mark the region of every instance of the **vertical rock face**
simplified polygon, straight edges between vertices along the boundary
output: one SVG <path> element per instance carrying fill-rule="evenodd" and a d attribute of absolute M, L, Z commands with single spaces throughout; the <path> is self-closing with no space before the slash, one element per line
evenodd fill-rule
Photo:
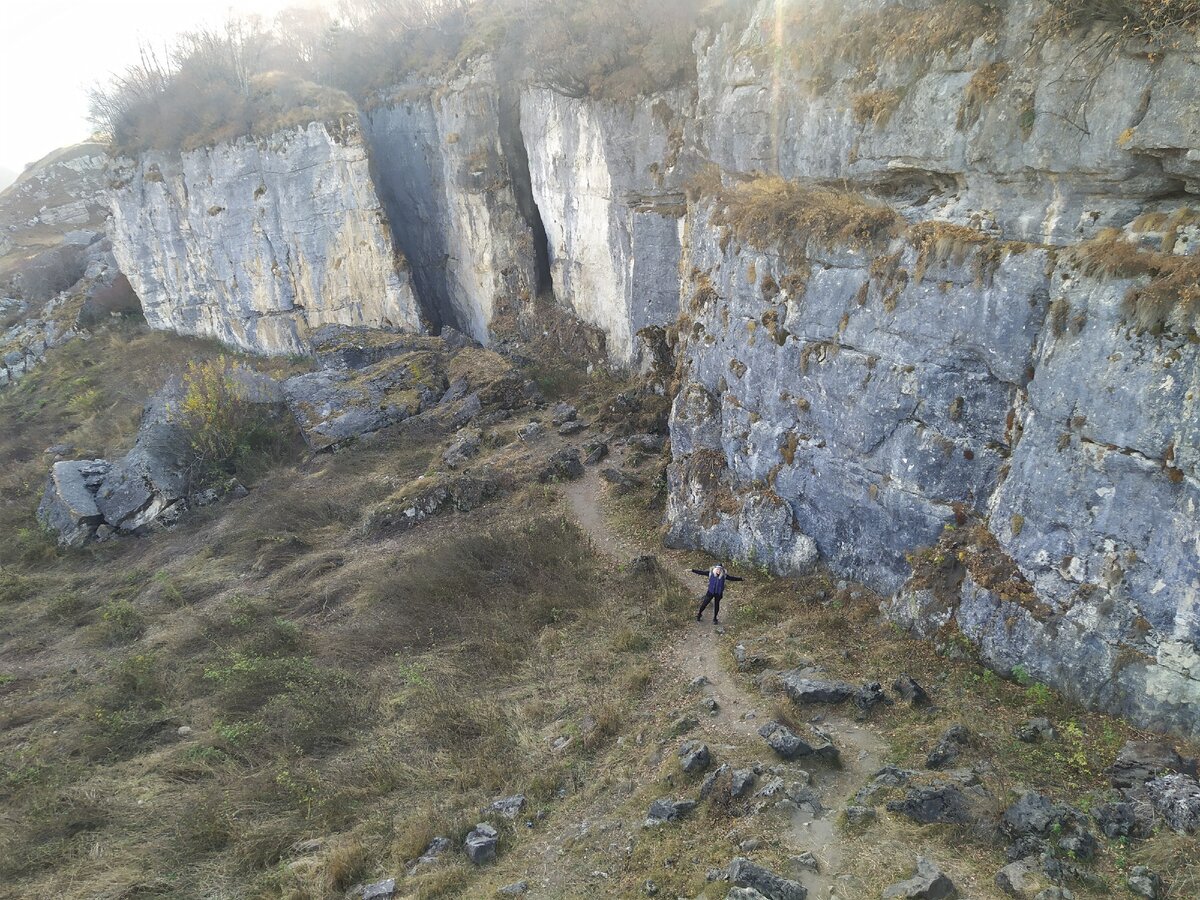
<path fill-rule="evenodd" d="M 451 325 L 486 344 L 494 316 L 504 303 L 529 301 L 536 289 L 536 254 L 532 229 L 521 215 L 513 188 L 512 162 L 502 144 L 507 111 L 487 59 L 477 62 L 468 73 L 435 90 L 433 85 L 406 85 L 395 92 L 398 99 L 364 113 L 364 128 L 370 144 L 378 190 L 389 216 L 396 241 L 411 263 L 415 286 L 435 324 Z"/>
<path fill-rule="evenodd" d="M 1044 4 L 1017 1 L 1000 14 L 957 0 L 922 3 L 761 3 L 746 28 L 732 23 L 698 40 L 698 109 L 687 138 L 717 163 L 727 185 L 757 172 L 777 172 L 792 180 L 835 178 L 894 207 L 903 221 L 894 237 L 869 247 L 830 210 L 798 256 L 785 233 L 749 243 L 723 224 L 724 196 L 689 208 L 679 347 L 682 384 L 672 412 L 668 513 L 671 542 L 754 558 L 782 571 L 808 564 L 810 542 L 833 568 L 894 596 L 885 612 L 920 635 L 955 627 L 1001 672 L 1017 666 L 1083 702 L 1121 712 L 1143 725 L 1200 735 L 1200 478 L 1197 474 L 1200 383 L 1196 317 L 1186 298 L 1196 282 L 1196 168 L 1200 142 L 1200 53 L 1171 50 L 1155 61 L 1116 46 L 1081 61 L 1079 49 L 1102 35 L 1037 35 Z M 1158 322 L 1146 323 L 1153 278 L 1182 271 L 1160 298 Z M 936 579 L 923 570 L 946 556 Z"/>
<path fill-rule="evenodd" d="M 728 171 L 777 173 L 789 178 L 841 178 L 898 191 L 936 189 L 945 215 L 976 213 L 1002 226 L 1006 237 L 1061 243 L 1081 238 L 1104 226 L 1124 224 L 1144 210 L 1148 199 L 1194 187 L 1200 165 L 1200 78 L 1197 53 L 1167 53 L 1161 60 L 1134 48 L 1124 53 L 1100 32 L 1049 34 L 1038 31 L 1048 6 L 1038 0 L 1019 0 L 992 8 L 965 0 L 922 0 L 900 3 L 871 0 L 791 0 L 758 3 L 747 28 L 734 21 L 697 41 L 699 85 L 696 118 L 710 157 Z"/>
<path fill-rule="evenodd" d="M 242 139 L 173 156 L 156 152 L 116 162 L 113 171 L 111 234 L 115 256 L 140 298 L 150 326 L 213 338 L 260 354 L 304 352 L 309 330 L 325 324 L 390 326 L 415 330 L 422 329 L 420 312 L 406 272 L 394 250 L 387 223 L 370 177 L 365 144 L 354 121 L 342 120 L 335 124 L 315 122 L 304 128 L 280 132 L 262 140 Z"/>
<path fill-rule="evenodd" d="M 679 275 L 684 200 L 675 171 L 684 138 L 683 116 L 690 111 L 690 98 L 682 92 L 624 102 L 570 98 L 546 89 L 529 89 L 521 98 L 521 128 L 529 154 L 533 193 L 547 232 L 554 288 L 558 300 L 586 322 L 599 327 L 607 336 L 610 358 L 626 366 L 635 360 L 635 335 L 643 327 L 671 322 L 678 313 Z"/>

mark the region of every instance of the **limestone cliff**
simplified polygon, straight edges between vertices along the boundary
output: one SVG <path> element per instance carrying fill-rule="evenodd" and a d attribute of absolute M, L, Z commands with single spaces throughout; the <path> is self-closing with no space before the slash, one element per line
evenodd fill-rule
<path fill-rule="evenodd" d="M 1195 449 L 1200 427 L 1200 363 L 1192 295 L 1197 282 L 1196 177 L 1200 91 L 1194 50 L 1149 57 L 1142 49 L 1106 44 L 1095 34 L 1038 35 L 1040 4 L 1014 3 L 1004 15 L 950 2 L 905 5 L 906 24 L 888 25 L 888 4 L 760 4 L 747 29 L 728 28 L 699 40 L 699 90 L 694 128 L 728 184 L 755 171 L 778 172 L 793 180 L 843 179 L 828 196 L 810 183 L 811 233 L 765 235 L 739 225 L 734 191 L 692 208 L 684 265 L 687 276 L 680 336 L 683 387 L 675 402 L 669 516 L 673 541 L 759 558 L 780 569 L 809 558 L 810 540 L 833 568 L 896 596 L 887 612 L 920 635 L 957 628 L 1002 672 L 1018 666 L 1087 703 L 1120 710 L 1140 723 L 1199 734 L 1200 664 L 1200 482 Z M 923 578 L 920 549 L 982 520 L 991 535 L 952 546 L 944 579 Z M 863 201 L 897 216 L 885 232 L 866 240 L 846 211 Z"/>
<path fill-rule="evenodd" d="M 398 245 L 410 261 L 415 287 L 436 325 L 451 325 L 486 343 L 489 339 L 493 319 L 502 306 L 528 302 L 537 289 L 537 257 L 532 226 L 524 219 L 514 192 L 513 155 L 503 144 L 507 118 L 517 115 L 512 102 L 502 98 L 489 62 L 484 58 L 444 87 L 414 83 L 393 89 L 387 101 L 364 113 L 364 127 L 370 144 L 377 186 Z"/>
<path fill-rule="evenodd" d="M 115 256 L 140 298 L 150 326 L 214 338 L 257 353 L 295 353 L 307 350 L 309 330 L 328 324 L 389 326 L 421 330 L 421 314 L 401 257 L 396 253 L 369 171 L 366 147 L 355 119 L 346 119 L 278 132 L 263 140 L 247 138 L 177 154 L 150 152 L 133 159 L 118 160 L 113 169 L 111 234 Z"/>

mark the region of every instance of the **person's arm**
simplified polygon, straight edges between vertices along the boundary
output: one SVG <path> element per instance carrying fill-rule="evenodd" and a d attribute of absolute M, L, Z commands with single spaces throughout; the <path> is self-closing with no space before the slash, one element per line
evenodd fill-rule
<path fill-rule="evenodd" d="M 709 572 L 704 570 L 692 569 L 691 571 L 695 574 L 705 577 L 707 577 L 711 574 Z"/>
<path fill-rule="evenodd" d="M 731 581 L 738 582 L 745 580 L 740 577 L 729 575 L 727 574 L 725 577 L 727 581 Z"/>

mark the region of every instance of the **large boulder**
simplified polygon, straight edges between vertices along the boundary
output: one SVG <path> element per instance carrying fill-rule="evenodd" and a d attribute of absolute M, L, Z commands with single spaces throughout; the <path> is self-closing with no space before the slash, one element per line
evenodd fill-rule
<path fill-rule="evenodd" d="M 885 889 L 882 895 L 883 900 L 951 900 L 959 895 L 953 883 L 932 861 L 925 857 L 918 857 L 914 876 L 906 880 L 892 885 Z"/>
<path fill-rule="evenodd" d="M 36 516 L 43 526 L 58 533 L 59 543 L 65 546 L 79 546 L 95 533 L 95 529 L 105 521 L 96 501 L 96 490 L 111 466 L 105 460 L 57 461 L 53 466 Z"/>

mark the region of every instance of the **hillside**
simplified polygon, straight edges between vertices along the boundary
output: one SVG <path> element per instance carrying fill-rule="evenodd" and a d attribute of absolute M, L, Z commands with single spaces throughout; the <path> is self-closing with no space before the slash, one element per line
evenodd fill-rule
<path fill-rule="evenodd" d="M 92 94 L 107 141 L 60 150 L 26 170 L 0 200 L 0 897 L 662 897 L 779 899 L 1193 897 L 1200 893 L 1200 198 L 1200 9 L 1193 0 L 729 0 L 557 0 L 420 3 L 395 0 L 190 33 Z M 728 585 L 719 613 L 699 599 Z"/>

